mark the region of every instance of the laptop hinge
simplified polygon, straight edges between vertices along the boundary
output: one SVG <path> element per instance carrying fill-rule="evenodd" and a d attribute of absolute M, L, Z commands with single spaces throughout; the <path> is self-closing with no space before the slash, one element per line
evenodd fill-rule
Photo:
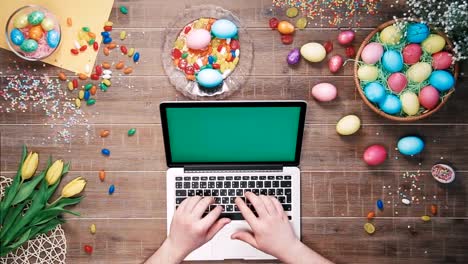
<path fill-rule="evenodd" d="M 284 166 L 280 165 L 258 165 L 252 164 L 250 165 L 190 165 L 184 166 L 184 171 L 187 172 L 210 171 L 282 171 Z"/>

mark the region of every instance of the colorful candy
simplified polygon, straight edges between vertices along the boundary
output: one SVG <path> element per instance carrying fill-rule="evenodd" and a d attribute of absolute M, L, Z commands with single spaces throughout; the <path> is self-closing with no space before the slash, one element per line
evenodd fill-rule
<path fill-rule="evenodd" d="M 286 12 L 286 16 L 290 18 L 293 18 L 297 16 L 299 11 L 298 8 L 294 7 L 291 7 L 287 9 Z"/>
<path fill-rule="evenodd" d="M 295 30 L 294 25 L 287 21 L 282 21 L 280 22 L 279 23 L 277 29 L 280 33 L 285 35 L 294 33 Z"/>
<path fill-rule="evenodd" d="M 94 235 L 96 232 L 96 225 L 95 224 L 91 224 L 89 228 L 90 229 L 90 233 Z"/>
<path fill-rule="evenodd" d="M 108 130 L 101 130 L 100 133 L 100 137 L 107 137 L 110 133 L 110 131 Z"/>
<path fill-rule="evenodd" d="M 375 226 L 373 224 L 369 223 L 365 223 L 364 226 L 364 230 L 369 234 L 373 234 L 375 231 Z"/>
<path fill-rule="evenodd" d="M 45 14 L 41 11 L 32 11 L 28 16 L 28 20 L 29 24 L 33 25 L 38 25 L 42 22 L 45 17 Z"/>
<path fill-rule="evenodd" d="M 298 63 L 299 63 L 300 59 L 300 52 L 299 48 L 295 48 L 288 53 L 287 58 L 287 63 L 290 65 L 294 65 Z"/>
<path fill-rule="evenodd" d="M 20 47 L 22 51 L 29 53 L 36 51 L 38 47 L 38 43 L 33 39 L 28 39 L 24 41 L 23 42 Z"/>
<path fill-rule="evenodd" d="M 102 183 L 104 181 L 106 176 L 106 172 L 104 170 L 100 170 L 98 176 L 99 174 L 99 178 Z"/>
<path fill-rule="evenodd" d="M 383 201 L 379 199 L 380 200 L 377 200 L 376 204 L 378 209 L 381 211 L 383 211 L 384 207 L 384 205 Z"/>
<path fill-rule="evenodd" d="M 131 67 L 126 67 L 123 71 L 124 74 L 131 74 L 133 72 L 133 68 Z"/>
<path fill-rule="evenodd" d="M 370 211 L 369 213 L 368 211 L 367 218 L 368 220 L 372 220 L 375 216 L 375 212 L 374 211 Z"/>
<path fill-rule="evenodd" d="M 121 31 L 120 34 L 121 35 L 119 35 L 121 40 L 125 40 L 127 35 L 126 31 Z"/>
<path fill-rule="evenodd" d="M 433 204 L 432 204 L 430 208 L 430 211 L 433 216 L 437 215 L 438 210 L 437 205 Z"/>
<path fill-rule="evenodd" d="M 121 5 L 119 8 L 120 12 L 123 14 L 128 14 L 128 8 L 125 6 Z"/>
<path fill-rule="evenodd" d="M 421 217 L 421 219 L 423 222 L 427 222 L 431 220 L 431 217 L 427 215 L 425 215 Z"/>
<path fill-rule="evenodd" d="M 134 128 L 132 128 L 128 130 L 128 133 L 127 131 L 128 136 L 132 136 L 136 133 L 136 129 Z"/>
<path fill-rule="evenodd" d="M 93 247 L 89 245 L 84 245 L 84 251 L 88 254 L 92 254 L 93 252 Z"/>
<path fill-rule="evenodd" d="M 279 20 L 278 19 L 273 17 L 273 19 L 272 17 L 269 21 L 269 24 L 270 28 L 274 30 L 278 28 L 279 22 Z"/>
<path fill-rule="evenodd" d="M 102 154 L 106 156 L 109 156 L 110 154 L 110 150 L 105 148 L 104 147 L 101 151 Z"/>
<path fill-rule="evenodd" d="M 15 28 L 10 33 L 10 38 L 11 40 L 14 44 L 19 46 L 20 45 L 23 43 L 25 39 L 23 34 L 19 29 Z"/>
<path fill-rule="evenodd" d="M 112 186 L 111 184 L 108 191 L 109 195 L 112 195 L 115 191 L 115 187 L 112 183 Z"/>
<path fill-rule="evenodd" d="M 133 56 L 133 60 L 135 63 L 139 61 L 140 57 L 140 53 L 139 52 L 135 52 L 135 54 Z"/>

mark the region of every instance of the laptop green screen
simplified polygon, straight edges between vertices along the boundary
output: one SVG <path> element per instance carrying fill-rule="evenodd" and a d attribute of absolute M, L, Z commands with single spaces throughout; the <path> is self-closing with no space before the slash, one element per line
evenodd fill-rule
<path fill-rule="evenodd" d="M 211 163 L 234 162 L 294 162 L 298 141 L 298 137 L 300 126 L 300 114 L 301 110 L 300 106 L 264 107 L 241 107 L 170 107 L 166 108 L 167 125 L 170 148 L 170 153 L 173 163 Z"/>

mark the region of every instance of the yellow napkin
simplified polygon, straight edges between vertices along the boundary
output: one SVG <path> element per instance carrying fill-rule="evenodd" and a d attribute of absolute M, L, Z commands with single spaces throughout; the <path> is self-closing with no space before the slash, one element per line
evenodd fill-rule
<path fill-rule="evenodd" d="M 94 65 L 97 56 L 97 52 L 90 47 L 86 51 L 76 55 L 71 54 L 70 49 L 75 48 L 74 42 L 78 39 L 78 33 L 81 28 L 85 26 L 89 27 L 91 31 L 97 35 L 96 40 L 100 45 L 102 38 L 100 34 L 103 30 L 104 23 L 108 20 L 113 4 L 113 0 L 76 0 L 72 1 L 54 0 L 0 0 L 0 30 L 4 30 L 8 19 L 15 10 L 26 5 L 33 4 L 43 6 L 55 15 L 59 19 L 61 27 L 61 42 L 57 50 L 49 57 L 42 61 L 77 73 L 85 73 L 86 64 L 91 70 Z M 0 48 L 9 49 L 5 38 L 5 34 L 0 33 Z M 69 16 L 72 20 L 72 26 L 67 26 L 67 19 Z"/>

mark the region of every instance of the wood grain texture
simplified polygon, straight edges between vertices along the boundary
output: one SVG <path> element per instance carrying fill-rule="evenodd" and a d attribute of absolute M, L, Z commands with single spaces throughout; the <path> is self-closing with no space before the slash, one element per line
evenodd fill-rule
<path fill-rule="evenodd" d="M 54 134 L 64 126 L 63 122 L 50 119 L 39 109 L 29 109 L 25 112 L 0 113 L 0 173 L 11 177 L 16 169 L 22 143 L 39 152 L 42 166 L 47 155 L 72 161 L 72 169 L 62 184 L 77 176 L 84 176 L 88 181 L 85 200 L 74 209 L 82 213 L 82 218 L 68 217 L 68 223 L 64 225 L 68 243 L 68 263 L 140 263 L 151 255 L 164 240 L 166 232 L 166 198 L 165 161 L 159 114 L 159 103 L 168 100 L 187 100 L 173 88 L 165 74 L 161 61 L 162 39 L 166 27 L 183 9 L 202 4 L 216 4 L 230 10 L 239 17 L 248 33 L 254 40 L 254 59 L 252 71 L 244 87 L 229 100 L 304 100 L 308 102 L 308 109 L 301 164 L 301 184 L 302 239 L 306 244 L 338 263 L 467 263 L 468 225 L 468 184 L 465 179 L 468 172 L 467 158 L 468 128 L 468 87 L 465 74 L 468 64 L 462 63 L 462 75 L 458 80 L 456 93 L 440 111 L 428 119 L 410 124 L 401 124 L 382 119 L 365 106 L 358 95 L 352 79 L 352 64 L 348 64 L 337 74 L 329 73 L 326 62 L 311 64 L 304 61 L 292 68 L 285 63 L 285 58 L 290 49 L 308 42 L 334 40 L 339 31 L 332 27 L 316 25 L 312 22 L 307 29 L 297 32 L 292 47 L 281 44 L 278 33 L 268 29 L 267 20 L 274 15 L 284 19 L 284 13 L 276 8 L 271 8 L 271 0 L 208 1 L 204 0 L 159 1 L 151 0 L 117 0 L 111 13 L 115 34 L 124 29 L 129 36 L 124 44 L 139 50 L 142 57 L 133 74 L 128 76 L 114 74 L 112 86 L 107 93 L 98 92 L 96 105 L 84 108 L 90 125 L 81 125 L 71 128 L 75 136 L 71 144 L 54 141 Z M 39 63 L 21 62 L 9 52 L 0 49 L 0 86 L 4 87 L 10 77 L 18 74 L 16 65 L 36 76 L 48 75 L 55 78 L 60 69 Z M 356 35 L 355 47 L 379 24 L 401 14 L 403 4 L 383 0 L 379 15 L 365 18 Z M 402 157 L 395 149 L 397 139 L 407 134 L 421 134 L 427 143 L 425 151 L 419 156 L 411 158 Z M 437 184 L 429 174 L 430 167 L 441 160 L 452 162 L 458 171 L 456 181 L 449 185 Z M 389 151 L 389 158 L 383 166 L 367 167 L 361 159 L 364 148 L 375 143 L 385 144 Z M 349 137 L 339 137 L 335 131 L 335 124 L 340 117 L 349 114 L 360 115 L 363 126 L 357 134 Z M 337 85 L 339 97 L 334 102 L 318 104 L 310 95 L 311 88 L 319 82 L 329 82 Z M 367 212 L 374 209 L 377 198 L 385 201 L 385 208 L 374 221 L 377 231 L 371 237 L 362 230 Z M 403 205 L 397 192 L 410 187 L 412 182 L 402 175 L 408 171 L 421 174 L 409 195 L 416 199 L 411 206 Z M 427 214 L 431 203 L 439 207 L 439 214 L 426 224 L 421 221 L 420 216 Z M 122 57 L 116 49 L 108 58 L 99 52 L 98 61 L 116 61 Z M 86 255 L 82 249 L 84 244 L 94 245 L 94 255 Z M 111 135 L 104 140 L 98 136 L 100 129 L 110 129 Z M 108 171 L 105 182 L 101 183 L 97 176 L 100 169 Z M 99 153 L 104 146 L 111 150 L 111 157 L 105 158 Z M 88 229 L 91 222 L 97 225 L 97 235 L 89 234 Z M 344 54 L 344 48 L 335 42 L 334 54 Z M 128 6 L 129 14 L 124 16 L 118 10 L 120 5 Z M 117 191 L 111 196 L 106 192 L 110 184 L 115 184 Z M 125 132 L 132 127 L 137 129 L 136 136 L 128 137 Z M 9 104 L 1 99 L 0 104 L 4 109 Z M 223 263 L 248 263 L 234 260 Z M 65 72 L 70 79 L 75 73 Z"/>

